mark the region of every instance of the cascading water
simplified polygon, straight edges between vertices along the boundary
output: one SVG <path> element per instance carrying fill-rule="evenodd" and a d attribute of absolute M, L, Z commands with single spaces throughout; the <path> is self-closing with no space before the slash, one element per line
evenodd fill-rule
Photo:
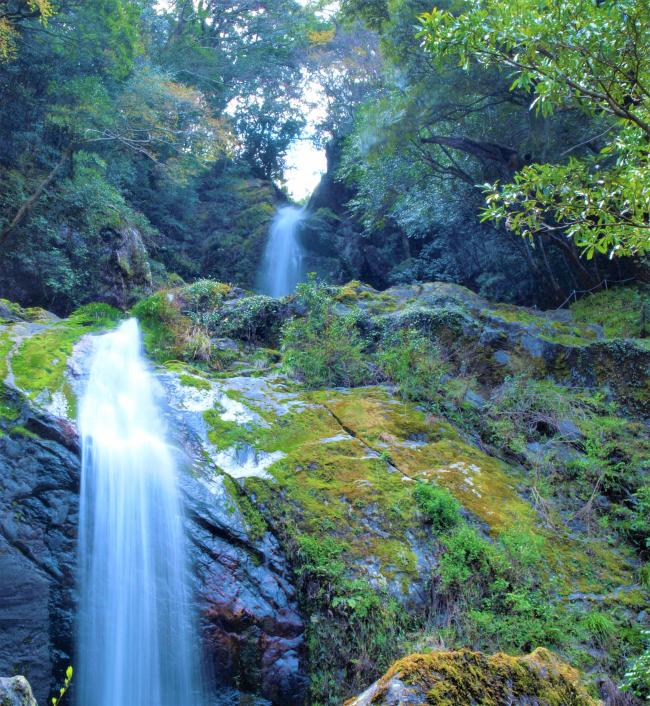
<path fill-rule="evenodd" d="M 161 420 L 154 398 L 155 382 L 142 357 L 139 328 L 135 318 L 122 323 L 118 329 L 96 339 L 87 387 L 81 401 L 79 420 L 83 446 L 79 544 L 80 580 L 80 611 L 75 680 L 78 706 L 195 706 L 202 702 L 194 650 L 186 570 L 181 510 L 177 486 L 175 464 L 163 437 Z"/>
<path fill-rule="evenodd" d="M 274 297 L 280 297 L 292 293 L 297 285 L 303 278 L 303 261 L 304 253 L 298 238 L 298 228 L 305 215 L 304 209 L 291 206 L 287 206 L 279 209 L 272 223 L 262 263 L 259 279 L 259 289 L 264 293 Z"/>

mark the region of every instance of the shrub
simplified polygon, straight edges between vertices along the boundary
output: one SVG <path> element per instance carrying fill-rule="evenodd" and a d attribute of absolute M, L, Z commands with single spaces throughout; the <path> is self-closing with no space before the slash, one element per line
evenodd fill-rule
<path fill-rule="evenodd" d="M 482 581 L 489 573 L 490 569 L 492 548 L 489 542 L 481 537 L 476 530 L 466 525 L 462 525 L 441 541 L 445 551 L 440 560 L 438 568 L 442 589 L 462 592 L 470 578 L 483 577 Z"/>
<path fill-rule="evenodd" d="M 443 552 L 438 565 L 439 590 L 452 608 L 449 615 L 455 615 L 462 643 L 468 641 L 482 649 L 530 650 L 541 644 L 561 645 L 573 630 L 572 615 L 561 613 L 549 593 L 542 588 L 541 569 L 543 539 L 525 532 L 509 530 L 492 543 L 462 521 L 441 540 Z"/>
<path fill-rule="evenodd" d="M 493 396 L 487 408 L 486 429 L 489 440 L 500 448 L 507 449 L 516 453 L 523 453 L 527 442 L 551 436 L 558 433 L 562 419 L 575 419 L 583 414 L 579 405 L 573 403 L 569 392 L 555 383 L 544 380 L 535 380 L 522 376 L 507 378 Z"/>
<path fill-rule="evenodd" d="M 625 673 L 621 687 L 623 691 L 629 692 L 646 701 L 650 702 L 650 630 L 643 631 L 647 641 L 646 650 L 640 655 L 629 663 L 628 667 Z"/>
<path fill-rule="evenodd" d="M 414 490 L 414 496 L 417 504 L 437 532 L 444 532 L 457 525 L 460 520 L 460 505 L 449 491 L 438 486 L 419 481 Z"/>
<path fill-rule="evenodd" d="M 336 314 L 334 301 L 325 285 L 318 283 L 312 278 L 306 283 L 299 285 L 297 289 L 298 302 L 305 310 L 305 316 L 291 318 L 283 327 L 281 346 L 284 367 L 292 374 L 299 378 L 307 387 L 314 388 L 337 386 L 356 386 L 370 382 L 372 377 L 367 358 L 366 346 L 359 332 L 357 314 Z"/>
<path fill-rule="evenodd" d="M 440 390 L 443 377 L 449 369 L 441 358 L 440 351 L 436 344 L 414 329 L 406 329 L 390 335 L 378 351 L 377 359 L 384 376 L 397 385 L 401 396 L 407 400 L 435 402 L 440 398 Z"/>
<path fill-rule="evenodd" d="M 211 345 L 209 337 L 203 327 L 195 323 L 188 317 L 181 313 L 176 296 L 171 292 L 163 290 L 137 303 L 133 308 L 132 312 L 139 320 L 143 328 L 145 346 L 154 359 L 163 362 L 172 359 L 193 361 L 198 360 L 208 362 L 211 357 Z"/>
<path fill-rule="evenodd" d="M 232 289 L 230 285 L 215 280 L 207 279 L 199 279 L 192 283 L 183 287 L 180 293 L 183 300 L 190 311 L 201 312 L 210 309 L 214 309 L 219 306 Z"/>

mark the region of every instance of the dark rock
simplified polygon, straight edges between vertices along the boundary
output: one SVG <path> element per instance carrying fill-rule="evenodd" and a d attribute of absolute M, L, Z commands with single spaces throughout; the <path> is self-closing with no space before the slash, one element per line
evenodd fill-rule
<path fill-rule="evenodd" d="M 119 229 L 109 229 L 104 232 L 104 250 L 99 255 L 104 261 L 98 286 L 97 298 L 119 308 L 124 309 L 133 304 L 136 299 L 150 292 L 152 284 L 152 277 L 147 250 L 140 232 L 135 226 L 127 225 Z"/>
<path fill-rule="evenodd" d="M 5 388 L 3 402 L 15 408 L 17 417 L 1 424 L 0 448 L 0 673 L 27 675 L 40 702 L 46 702 L 52 689 L 63 683 L 66 667 L 74 663 L 73 648 L 75 604 L 75 564 L 80 468 L 78 438 L 70 424 L 31 409 L 19 394 Z M 304 701 L 307 683 L 303 666 L 303 626 L 286 562 L 273 535 L 267 532 L 263 537 L 252 541 L 239 511 L 234 512 L 222 485 L 216 481 L 213 467 L 181 473 L 181 486 L 187 509 L 187 528 L 204 652 L 208 665 L 213 667 L 216 685 L 229 681 L 269 699 L 276 706 L 300 705 Z"/>
<path fill-rule="evenodd" d="M 74 606 L 74 571 L 80 462 L 66 431 L 49 418 L 33 412 L 15 394 L 5 393 L 5 401 L 16 405 L 20 415 L 10 423 L 15 431 L 0 435 L 0 467 L 1 471 L 0 522 L 0 672 L 25 674 L 32 684 L 36 698 L 44 704 L 53 685 L 62 683 L 65 669 L 71 662 Z"/>

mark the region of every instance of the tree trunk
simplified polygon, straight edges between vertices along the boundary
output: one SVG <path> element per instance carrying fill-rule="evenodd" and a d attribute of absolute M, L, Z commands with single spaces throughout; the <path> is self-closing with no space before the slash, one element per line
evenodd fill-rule
<path fill-rule="evenodd" d="M 39 185 L 32 195 L 22 204 L 12 220 L 4 227 L 0 233 L 0 247 L 4 246 L 10 234 L 22 221 L 29 210 L 37 201 L 53 180 L 73 151 L 73 145 L 69 145 L 64 151 L 58 161 L 43 181 Z"/>

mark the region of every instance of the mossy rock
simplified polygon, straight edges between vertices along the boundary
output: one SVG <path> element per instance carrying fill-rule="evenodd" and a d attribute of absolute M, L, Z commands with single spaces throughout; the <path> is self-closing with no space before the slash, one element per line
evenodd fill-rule
<path fill-rule="evenodd" d="M 525 704 L 529 706 L 598 706 L 599 702 L 592 698 L 581 684 L 579 672 L 561 661 L 551 652 L 543 648 L 538 648 L 527 656 L 515 657 L 500 653 L 489 656 L 467 650 L 411 655 L 396 662 L 384 676 L 359 697 L 347 701 L 345 706 L 396 706 L 410 704 L 421 706 L 459 706 L 464 703 L 479 706 L 505 706 L 509 704 Z"/>
<path fill-rule="evenodd" d="M 36 330 L 24 333 L 11 330 L 0 339 L 0 357 L 3 351 L 8 351 L 0 363 L 0 372 L 7 373 L 10 365 L 14 376 L 14 384 L 27 394 L 29 398 L 44 406 L 54 405 L 57 414 L 64 417 L 63 410 L 70 417 L 74 416 L 77 401 L 65 377 L 68 359 L 76 342 L 87 334 L 105 331 L 114 327 L 122 317 L 122 312 L 106 304 L 98 303 L 81 306 L 66 319 L 46 322 Z M 16 344 L 7 350 L 7 337 Z"/>

